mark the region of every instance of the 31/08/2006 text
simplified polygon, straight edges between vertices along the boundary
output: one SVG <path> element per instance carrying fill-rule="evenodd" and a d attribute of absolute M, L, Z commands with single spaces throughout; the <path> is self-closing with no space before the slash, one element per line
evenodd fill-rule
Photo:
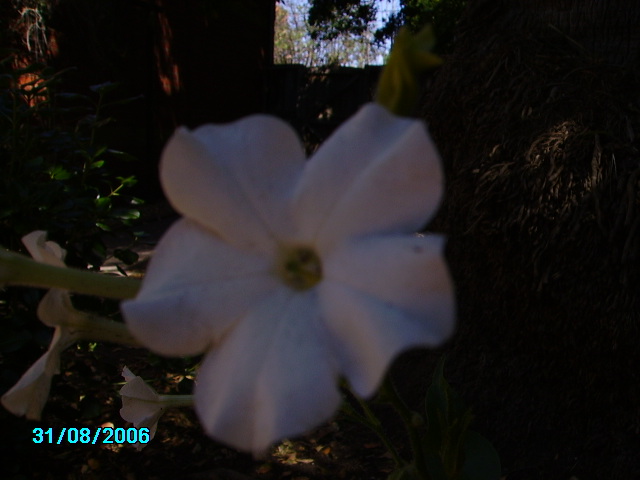
<path fill-rule="evenodd" d="M 78 443 L 95 445 L 96 443 L 111 444 L 134 444 L 138 443 L 145 444 L 149 442 L 149 428 L 124 428 L 98 427 L 94 430 L 89 428 L 71 428 L 63 427 L 57 436 L 52 427 L 45 430 L 41 428 L 34 428 L 32 431 L 34 435 L 32 439 L 34 443 L 38 444 L 43 443 L 55 444 L 59 445 L 65 442 L 70 444 L 74 444 Z"/>

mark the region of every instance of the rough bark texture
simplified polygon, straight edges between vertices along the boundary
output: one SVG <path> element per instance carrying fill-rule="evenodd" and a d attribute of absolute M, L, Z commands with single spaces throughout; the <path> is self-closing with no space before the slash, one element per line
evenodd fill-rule
<path fill-rule="evenodd" d="M 524 0 L 514 10 L 514 17 L 524 19 L 523 28 L 533 27 L 537 24 L 554 26 L 578 44 L 582 46 L 589 55 L 611 63 L 628 66 L 637 64 L 640 45 L 640 29 L 637 28 L 640 21 L 640 10 L 636 2 L 619 1 L 541 0 Z"/>
<path fill-rule="evenodd" d="M 460 328 L 449 349 L 451 381 L 475 408 L 479 428 L 494 440 L 502 456 L 508 480 L 548 478 L 617 479 L 640 478 L 640 356 L 638 352 L 640 297 L 640 93 L 638 73 L 638 3 L 618 1 L 529 1 L 513 2 L 472 2 L 460 27 L 457 49 L 440 70 L 426 97 L 424 113 L 445 161 L 448 187 L 446 201 L 433 227 L 449 233 L 448 255 L 458 290 Z"/>

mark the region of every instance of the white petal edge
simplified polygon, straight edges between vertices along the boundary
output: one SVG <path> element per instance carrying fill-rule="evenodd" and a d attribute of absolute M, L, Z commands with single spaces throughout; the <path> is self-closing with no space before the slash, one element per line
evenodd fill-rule
<path fill-rule="evenodd" d="M 157 430 L 157 424 L 165 409 L 161 404 L 157 392 L 145 382 L 141 377 L 137 376 L 129 369 L 125 366 L 122 373 L 127 383 L 121 388 L 120 393 L 123 406 L 120 410 L 121 417 L 126 421 L 133 423 L 137 429 L 145 428 L 149 428 L 149 441 L 153 439 Z M 142 443 L 138 442 L 133 445 L 138 450 L 142 450 L 149 442 Z"/>
<path fill-rule="evenodd" d="M 60 247 L 57 243 L 46 240 L 47 236 L 47 231 L 34 231 L 22 237 L 22 241 L 32 257 L 39 262 L 61 267 L 65 267 L 64 261 L 63 261 L 66 255 L 66 251 Z"/>
<path fill-rule="evenodd" d="M 352 289 L 404 310 L 426 315 L 433 309 L 433 305 L 449 305 L 449 314 L 435 317 L 427 317 L 434 331 L 434 336 L 440 336 L 444 342 L 452 333 L 455 321 L 455 308 L 454 287 L 444 255 L 446 237 L 435 234 L 416 234 L 414 235 L 396 235 L 370 236 L 354 239 L 344 243 L 324 257 L 323 266 L 326 281 L 344 285 Z M 435 311 L 440 311 L 445 308 L 440 306 Z"/>
<path fill-rule="evenodd" d="M 443 193 L 443 177 L 440 158 L 422 121 L 394 116 L 384 108 L 375 104 L 366 104 L 358 113 L 339 128 L 319 149 L 309 161 L 294 197 L 295 217 L 303 238 L 313 241 L 319 238 L 325 243 L 348 236 L 398 231 L 412 233 L 426 224 L 436 211 Z"/>
<path fill-rule="evenodd" d="M 272 297 L 234 330 L 220 347 L 207 355 L 197 375 L 195 393 L 195 406 L 202 424 L 209 435 L 242 451 L 249 451 L 256 455 L 262 455 L 272 443 L 287 437 L 303 434 L 327 420 L 334 414 L 341 401 L 336 385 L 338 373 L 331 340 L 327 335 L 312 290 L 303 294 L 283 291 Z"/>
<path fill-rule="evenodd" d="M 77 340 L 76 336 L 71 333 L 64 327 L 59 327 L 55 329 L 49 349 L 26 371 L 15 385 L 3 395 L 1 400 L 4 407 L 16 416 L 24 416 L 31 420 L 39 420 L 49 395 L 52 377 L 60 372 L 60 354 Z"/>
<path fill-rule="evenodd" d="M 340 357 L 341 370 L 357 394 L 367 398 L 375 392 L 392 360 L 403 351 L 417 347 L 433 347 L 441 345 L 454 331 L 455 305 L 451 283 L 444 259 L 433 252 L 422 254 L 422 258 L 417 258 L 417 267 L 408 269 L 406 276 L 402 272 L 412 254 L 398 255 L 398 266 L 389 265 L 394 260 L 390 253 L 385 259 L 381 254 L 379 267 L 362 263 L 372 251 L 365 252 L 340 267 L 347 273 L 351 270 L 352 277 L 341 277 L 341 272 L 321 283 L 318 289 L 322 308 L 326 315 L 326 324 L 337 346 L 336 351 Z M 371 246 L 373 250 L 385 247 L 384 242 Z M 415 276 L 426 266 L 423 277 Z M 413 246 L 407 241 L 408 248 Z"/>
<path fill-rule="evenodd" d="M 287 212 L 291 193 L 304 167 L 305 155 L 299 140 L 290 126 L 275 117 L 263 115 L 254 115 L 226 125 L 204 125 L 191 132 L 183 128 L 177 130 L 166 146 L 160 162 L 160 177 L 164 192 L 175 209 L 187 218 L 193 219 L 234 245 L 244 249 L 270 252 L 280 233 L 291 230 Z"/>

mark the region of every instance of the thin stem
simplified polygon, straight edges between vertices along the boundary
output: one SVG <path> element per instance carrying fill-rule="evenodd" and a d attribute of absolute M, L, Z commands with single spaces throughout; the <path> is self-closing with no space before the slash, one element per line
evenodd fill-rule
<path fill-rule="evenodd" d="M 352 394 L 350 396 L 355 398 L 357 400 L 365 414 L 364 416 L 358 412 L 347 402 L 343 402 L 342 409 L 343 413 L 345 414 L 353 420 L 367 427 L 374 432 L 383 443 L 394 460 L 397 467 L 401 467 L 407 464 L 400 456 L 396 449 L 387 437 L 381 427 L 381 423 L 365 402 L 356 396 Z"/>
<path fill-rule="evenodd" d="M 141 285 L 140 280 L 123 277 L 117 277 L 76 269 L 54 266 L 38 262 L 27 257 L 16 253 L 0 250 L 0 285 L 4 284 L 19 285 L 46 288 L 59 288 L 81 294 L 100 296 L 119 299 L 126 299 L 135 297 Z"/>
<path fill-rule="evenodd" d="M 355 396 L 365 414 L 368 421 L 369 421 L 368 425 L 378 436 L 384 444 L 398 466 L 404 465 L 405 461 L 400 456 L 395 448 L 381 427 L 381 423 L 365 401 L 356 396 Z"/>
<path fill-rule="evenodd" d="M 414 413 L 408 407 L 397 391 L 391 379 L 387 376 L 384 380 L 381 389 L 384 396 L 396 410 L 405 424 L 409 437 L 413 453 L 414 464 L 417 472 L 423 480 L 429 480 L 430 477 L 425 459 L 425 450 L 419 433 L 413 421 Z"/>

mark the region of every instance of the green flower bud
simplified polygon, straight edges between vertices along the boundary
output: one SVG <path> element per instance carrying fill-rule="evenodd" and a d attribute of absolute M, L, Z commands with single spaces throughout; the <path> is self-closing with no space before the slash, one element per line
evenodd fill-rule
<path fill-rule="evenodd" d="M 386 65 L 382 72 L 376 95 L 376 102 L 384 106 L 393 113 L 399 115 L 409 115 L 414 109 L 420 93 L 419 78 L 426 70 L 440 65 L 444 61 L 439 57 L 431 52 L 435 42 L 435 38 L 432 27 L 429 25 L 413 36 L 405 26 L 401 29 L 395 39 L 393 47 Z"/>

